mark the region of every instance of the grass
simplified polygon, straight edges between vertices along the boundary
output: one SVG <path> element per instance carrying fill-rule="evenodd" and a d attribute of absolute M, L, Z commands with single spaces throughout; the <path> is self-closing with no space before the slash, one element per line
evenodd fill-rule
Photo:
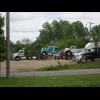
<path fill-rule="evenodd" d="M 50 76 L 31 76 L 15 77 L 11 77 L 8 79 L 7 79 L 3 77 L 0 78 L 0 87 L 100 87 L 100 74 L 92 74 L 90 75 L 66 75 Z"/>
<path fill-rule="evenodd" d="M 58 70 L 66 70 L 69 69 L 67 70 L 76 69 L 89 69 L 96 68 L 100 68 L 100 62 L 87 63 L 73 64 L 67 64 L 61 65 L 61 63 L 59 61 L 57 66 L 49 65 L 51 66 L 49 66 L 37 69 L 36 71 L 45 71 Z"/>

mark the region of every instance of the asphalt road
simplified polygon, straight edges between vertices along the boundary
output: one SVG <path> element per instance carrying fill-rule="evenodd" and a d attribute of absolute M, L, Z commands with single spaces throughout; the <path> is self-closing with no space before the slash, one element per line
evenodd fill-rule
<path fill-rule="evenodd" d="M 100 69 L 79 69 L 77 70 L 67 70 L 53 71 L 42 71 L 28 72 L 24 72 L 14 73 L 10 73 L 10 76 L 39 76 L 52 75 L 72 75 L 85 74 L 100 74 Z M 4 77 L 6 76 L 6 73 L 1 73 L 1 76 Z"/>

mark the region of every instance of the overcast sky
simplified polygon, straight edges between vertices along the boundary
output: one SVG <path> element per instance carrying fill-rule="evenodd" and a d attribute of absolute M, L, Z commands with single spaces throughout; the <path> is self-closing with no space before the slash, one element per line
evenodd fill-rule
<path fill-rule="evenodd" d="M 81 21 L 84 25 L 85 26 L 89 28 L 90 26 L 90 24 L 86 22 L 91 22 L 96 24 L 92 24 L 92 28 L 95 25 L 99 25 L 100 23 L 100 12 L 10 12 L 10 40 L 15 43 L 16 41 L 21 40 L 24 38 L 28 38 L 33 41 L 37 40 L 36 39 L 36 37 L 38 37 L 40 33 L 39 32 L 40 29 L 42 29 L 42 26 L 46 21 L 50 23 L 54 21 L 52 20 L 60 20 L 58 19 L 66 20 L 72 22 L 77 21 Z M 2 13 L 2 17 L 3 15 L 6 19 L 6 14 L 5 12 L 0 12 L 0 14 Z M 4 32 L 5 36 L 6 36 L 6 31 Z M 4 29 L 5 31 L 5 26 Z"/>

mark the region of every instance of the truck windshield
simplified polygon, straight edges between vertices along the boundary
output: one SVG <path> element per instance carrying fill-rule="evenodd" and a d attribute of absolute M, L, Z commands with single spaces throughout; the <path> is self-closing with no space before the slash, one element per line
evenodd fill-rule
<path fill-rule="evenodd" d="M 53 49 L 53 47 L 48 47 L 49 50 Z"/>
<path fill-rule="evenodd" d="M 56 51 L 58 48 L 55 48 Z"/>
<path fill-rule="evenodd" d="M 82 49 L 83 53 L 87 53 L 91 50 L 89 49 L 83 49 L 83 51 Z"/>
<path fill-rule="evenodd" d="M 95 52 L 95 49 L 93 48 L 92 47 L 91 52 Z"/>

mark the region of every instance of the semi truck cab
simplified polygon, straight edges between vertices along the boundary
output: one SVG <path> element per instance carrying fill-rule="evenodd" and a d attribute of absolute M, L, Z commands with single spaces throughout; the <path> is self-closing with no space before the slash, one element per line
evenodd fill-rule
<path fill-rule="evenodd" d="M 58 46 L 50 46 L 47 48 L 42 48 L 41 50 L 41 54 L 44 55 L 53 54 L 51 55 L 56 54 L 57 54 L 59 50 Z"/>

